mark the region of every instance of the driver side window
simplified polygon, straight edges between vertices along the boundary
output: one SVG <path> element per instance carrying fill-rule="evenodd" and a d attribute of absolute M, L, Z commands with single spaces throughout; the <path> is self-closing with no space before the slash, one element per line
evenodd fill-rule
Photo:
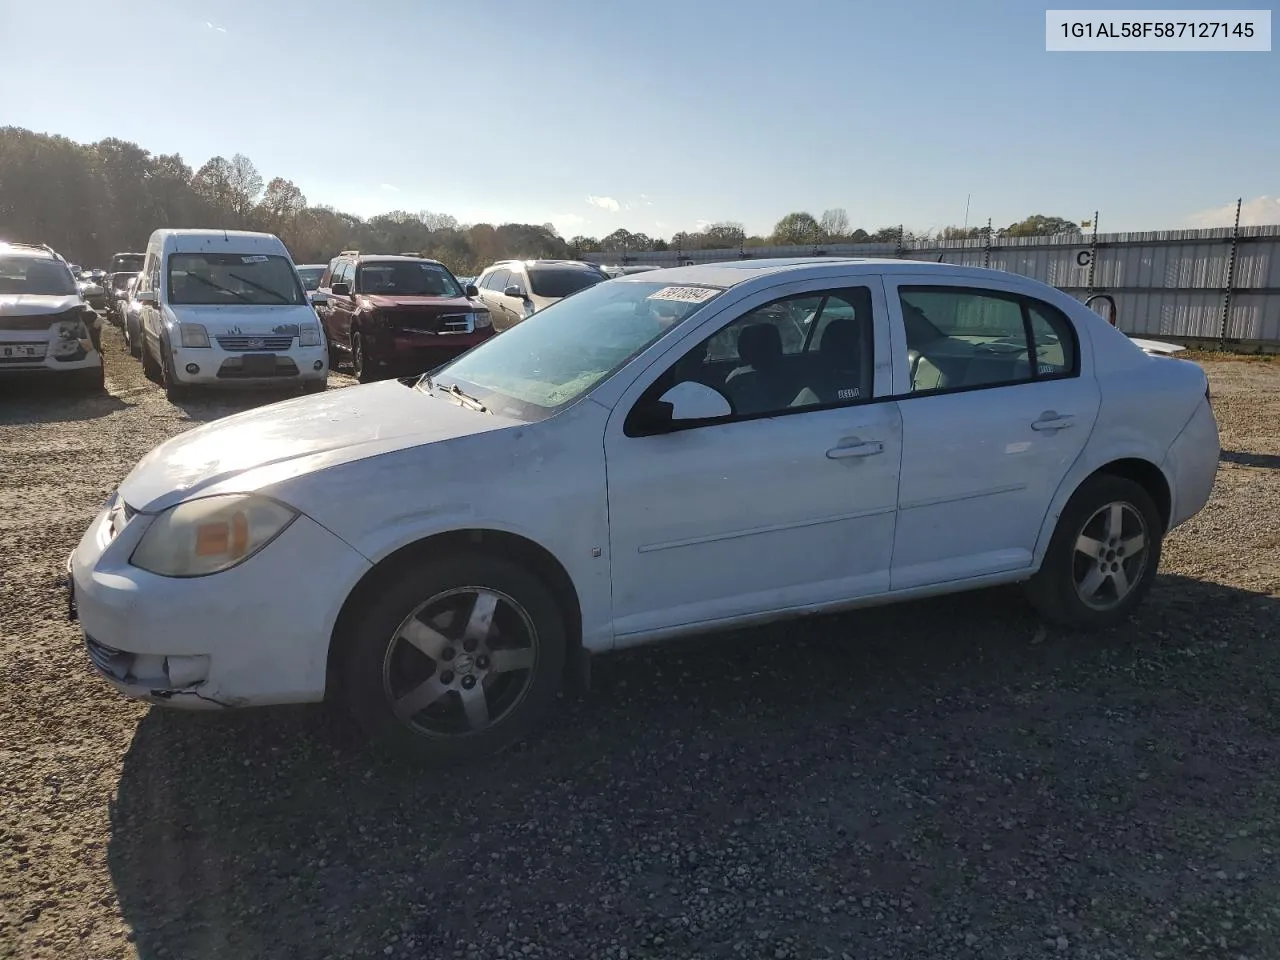
<path fill-rule="evenodd" d="M 692 380 L 714 388 L 728 399 L 734 418 L 774 416 L 811 408 L 864 402 L 873 396 L 874 334 L 870 288 L 852 287 L 792 296 L 763 305 L 730 322 L 679 359 L 646 393 L 654 400 L 676 383 Z"/>

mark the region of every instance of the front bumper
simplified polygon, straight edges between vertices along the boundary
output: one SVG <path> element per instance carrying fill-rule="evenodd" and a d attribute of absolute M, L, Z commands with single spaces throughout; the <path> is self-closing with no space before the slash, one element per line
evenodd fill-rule
<path fill-rule="evenodd" d="M 87 657 L 95 672 L 125 696 L 189 710 L 320 701 L 324 697 L 328 651 L 333 626 L 349 590 L 369 568 L 369 562 L 341 540 L 302 515 L 261 552 L 235 568 L 203 578 L 160 577 L 129 565 L 128 560 L 153 517 L 136 513 L 112 536 L 110 507 L 96 518 L 67 562 L 69 595 L 68 614 L 82 626 Z"/>
<path fill-rule="evenodd" d="M 304 383 L 328 379 L 329 353 L 324 346 L 310 347 L 293 347 L 277 353 L 228 351 L 214 345 L 206 348 L 175 347 L 172 352 L 172 367 L 175 379 L 179 384 L 194 386 L 232 386 L 263 387 Z M 253 371 L 246 364 L 265 363 L 265 357 L 274 357 L 274 362 L 267 371 Z M 193 363 L 198 369 L 193 373 L 186 368 Z"/>
<path fill-rule="evenodd" d="M 96 370 L 102 366 L 102 357 L 91 341 L 82 341 L 79 355 L 66 359 L 57 359 L 47 354 L 43 357 L 27 359 L 18 359 L 0 358 L 0 378 L 29 376 L 42 378 L 62 374 L 72 374 L 82 371 Z"/>
<path fill-rule="evenodd" d="M 405 330 L 381 332 L 366 339 L 369 360 L 381 367 L 409 372 L 423 372 L 456 358 L 494 335 L 492 328 L 483 328 L 472 333 L 438 334 Z"/>

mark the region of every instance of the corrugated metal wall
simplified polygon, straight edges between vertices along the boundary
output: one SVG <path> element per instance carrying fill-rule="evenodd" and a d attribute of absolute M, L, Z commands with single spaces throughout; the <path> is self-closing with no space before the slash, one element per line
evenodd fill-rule
<path fill-rule="evenodd" d="M 1120 327 L 1129 334 L 1191 339 L 1225 339 L 1280 344 L 1280 226 L 1188 230 L 1067 237 L 995 238 L 989 247 L 985 240 L 939 241 L 910 247 L 893 244 L 838 244 L 689 251 L 642 252 L 626 255 L 627 262 L 669 266 L 688 259 L 698 263 L 740 259 L 742 252 L 753 258 L 824 255 L 841 256 L 896 257 L 993 268 L 1032 277 L 1084 299 L 1092 292 L 1108 293 L 1116 299 Z M 605 264 L 620 262 L 623 252 L 586 254 L 586 259 Z M 1228 297 L 1228 272 L 1233 274 Z"/>

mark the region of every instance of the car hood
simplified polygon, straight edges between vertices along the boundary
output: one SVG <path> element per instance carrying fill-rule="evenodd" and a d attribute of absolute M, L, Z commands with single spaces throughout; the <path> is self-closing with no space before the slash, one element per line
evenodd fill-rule
<path fill-rule="evenodd" d="M 437 307 L 443 311 L 471 311 L 476 309 L 477 305 L 475 301 L 464 297 L 451 298 L 426 296 L 392 296 L 365 294 L 359 294 L 360 299 L 364 300 L 374 307 L 381 310 L 393 310 L 397 308 L 408 308 Z"/>
<path fill-rule="evenodd" d="M 283 305 L 248 307 L 216 305 L 170 305 L 169 309 L 177 322 L 202 324 L 210 336 L 287 335 L 296 336 L 299 323 L 316 323 L 315 310 L 309 305 Z"/>
<path fill-rule="evenodd" d="M 153 513 L 205 492 L 227 492 L 238 478 L 245 481 L 243 489 L 253 489 L 344 463 L 416 446 L 520 425 L 524 422 L 493 414 L 476 412 L 438 394 L 428 395 L 394 380 L 280 402 L 221 419 L 185 432 L 154 448 L 135 467 L 120 487 L 120 496 L 131 508 Z M 252 471 L 252 483 L 244 476 Z"/>
<path fill-rule="evenodd" d="M 0 297 L 0 324 L 5 316 L 36 316 L 61 313 L 78 307 L 83 301 L 77 294 L 60 295 L 3 294 Z"/>

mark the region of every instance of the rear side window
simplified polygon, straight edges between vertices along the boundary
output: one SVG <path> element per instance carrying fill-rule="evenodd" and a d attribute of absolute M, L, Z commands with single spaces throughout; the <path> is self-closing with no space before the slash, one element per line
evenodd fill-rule
<path fill-rule="evenodd" d="M 562 298 L 607 279 L 604 275 L 595 270 L 563 267 L 530 267 L 529 272 L 530 293 L 539 297 Z"/>
<path fill-rule="evenodd" d="M 1079 363 L 1078 343 L 1069 319 L 1052 305 L 1030 298 L 997 291 L 963 287 L 905 286 L 899 289 L 913 393 L 1000 386 L 1077 375 Z"/>

